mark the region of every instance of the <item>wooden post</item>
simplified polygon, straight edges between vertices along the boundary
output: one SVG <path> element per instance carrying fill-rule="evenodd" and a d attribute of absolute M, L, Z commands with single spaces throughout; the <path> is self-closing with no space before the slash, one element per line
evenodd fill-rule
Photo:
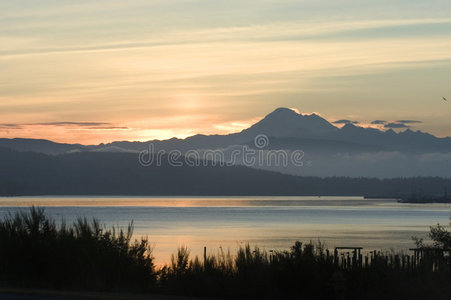
<path fill-rule="evenodd" d="M 207 259 L 206 250 L 206 246 L 204 246 L 204 254 L 203 252 L 204 256 L 203 254 L 204 260 L 204 272 L 205 270 Z"/>
<path fill-rule="evenodd" d="M 359 260 L 358 263 L 360 268 L 362 268 L 363 264 L 363 260 L 362 257 L 363 257 L 361 253 L 361 249 L 358 249 L 358 256 Z"/>

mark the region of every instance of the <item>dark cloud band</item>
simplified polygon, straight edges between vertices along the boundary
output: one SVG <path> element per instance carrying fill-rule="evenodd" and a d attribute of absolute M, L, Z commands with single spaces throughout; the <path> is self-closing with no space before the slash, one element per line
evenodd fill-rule
<path fill-rule="evenodd" d="M 331 123 L 336 124 L 359 124 L 359 122 L 358 121 L 354 121 L 345 119 L 340 119 L 342 120 L 338 120 Z"/>

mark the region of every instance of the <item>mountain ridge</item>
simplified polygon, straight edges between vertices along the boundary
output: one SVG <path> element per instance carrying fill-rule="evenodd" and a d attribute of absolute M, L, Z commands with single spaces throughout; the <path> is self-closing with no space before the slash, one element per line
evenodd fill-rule
<path fill-rule="evenodd" d="M 183 139 L 175 138 L 164 140 L 151 140 L 143 142 L 133 141 L 116 141 L 94 145 L 59 143 L 41 139 L 26 139 L 20 138 L 10 139 L 0 138 L 0 147 L 8 148 L 21 151 L 33 151 L 51 154 L 60 154 L 75 151 L 99 151 L 103 148 L 108 148 L 112 151 L 141 151 L 147 149 L 148 144 L 152 143 L 157 150 L 164 150 L 168 151 L 177 149 L 183 152 L 194 149 L 217 149 L 235 145 L 250 144 L 257 135 L 263 134 L 269 137 L 280 138 L 295 138 L 350 143 L 350 147 L 357 144 L 396 151 L 423 152 L 451 152 L 451 137 L 440 138 L 428 133 L 407 129 L 398 133 L 391 129 L 384 131 L 373 128 L 367 128 L 348 123 L 341 128 L 336 127 L 317 114 L 300 114 L 288 108 L 278 108 L 254 124 L 239 132 L 223 135 L 216 134 L 210 135 L 197 134 Z M 290 144 L 285 146 L 290 148 Z"/>
<path fill-rule="evenodd" d="M 85 152 L 54 155 L 32 152 L 22 152 L 0 148 L 0 196 L 74 195 L 95 195 L 109 196 L 113 195 L 132 196 L 232 196 L 283 195 L 324 196 L 329 195 L 381 197 L 404 197 L 420 192 L 429 195 L 439 195 L 445 186 L 451 190 L 451 179 L 432 177 L 379 179 L 374 178 L 326 177 L 327 178 L 294 176 L 271 171 L 259 170 L 243 166 L 216 166 L 211 162 L 196 167 L 186 166 L 177 167 L 167 163 L 168 156 L 162 157 L 162 164 L 143 167 L 134 153 Z"/>
<path fill-rule="evenodd" d="M 46 140 L 20 139 L 0 139 L 0 147 L 27 152 L 37 152 L 54 155 L 78 152 L 119 153 L 150 151 L 156 153 L 168 153 L 175 150 L 182 155 L 192 151 L 205 154 L 209 151 L 220 151 L 226 159 L 230 159 L 234 151 L 247 147 L 264 152 L 264 156 L 274 150 L 283 150 L 288 156 L 294 151 L 302 151 L 305 165 L 301 167 L 290 162 L 282 166 L 273 164 L 267 160 L 262 163 L 246 164 L 252 168 L 274 171 L 286 174 L 306 176 L 343 176 L 388 178 L 399 176 L 432 176 L 451 177 L 451 138 L 438 138 L 431 134 L 409 129 L 398 132 L 391 129 L 384 131 L 373 128 L 367 128 L 348 123 L 339 129 L 317 114 L 300 114 L 288 108 L 278 108 L 256 123 L 242 131 L 225 135 L 208 135 L 198 134 L 183 139 L 173 138 L 166 140 L 152 140 L 144 142 L 117 141 L 103 144 L 89 145 L 56 143 Z M 262 135 L 265 139 L 263 148 L 255 144 L 255 138 Z M 243 158 L 233 161 L 237 165 L 245 164 Z"/>

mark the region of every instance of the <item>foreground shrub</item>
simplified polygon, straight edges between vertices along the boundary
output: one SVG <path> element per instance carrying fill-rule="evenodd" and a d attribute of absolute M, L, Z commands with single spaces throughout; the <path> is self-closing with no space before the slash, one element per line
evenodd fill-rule
<path fill-rule="evenodd" d="M 29 212 L 20 212 L 0 220 L 0 277 L 10 286 L 55 288 L 64 289 L 78 288 L 94 290 L 145 290 L 154 285 L 155 277 L 152 252 L 147 239 L 130 241 L 134 230 L 131 223 L 126 232 L 114 228 L 108 229 L 101 227 L 97 220 L 89 221 L 82 217 L 70 226 L 63 224 L 57 226 L 55 221 L 46 216 L 43 209 L 32 207 Z"/>

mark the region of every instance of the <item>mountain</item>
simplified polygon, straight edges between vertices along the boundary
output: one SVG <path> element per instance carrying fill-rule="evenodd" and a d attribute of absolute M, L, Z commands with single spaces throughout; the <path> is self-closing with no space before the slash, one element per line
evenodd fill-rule
<path fill-rule="evenodd" d="M 145 142 L 118 141 L 106 144 L 92 145 L 68 144 L 55 143 L 47 140 L 21 139 L 0 139 L 0 147 L 8 148 L 21 151 L 32 151 L 50 154 L 59 154 L 74 151 L 107 151 L 111 152 L 134 151 L 138 152 L 147 149 L 149 142 L 153 144 L 156 151 L 161 150 L 169 151 L 175 149 L 184 152 L 197 149 L 219 149 L 234 145 L 251 144 L 256 136 L 263 134 L 269 137 L 279 139 L 278 148 L 283 149 L 291 149 L 301 141 L 305 147 L 310 148 L 314 145 L 320 145 L 314 150 L 332 152 L 336 153 L 353 152 L 357 149 L 365 149 L 370 152 L 383 151 L 400 151 L 412 153 L 440 152 L 447 153 L 451 151 L 451 138 L 438 138 L 430 134 L 419 131 L 406 130 L 398 133 L 392 130 L 384 131 L 372 128 L 366 128 L 347 123 L 343 128 L 338 128 L 317 114 L 300 114 L 288 108 L 278 108 L 256 123 L 240 132 L 226 135 L 195 135 L 184 139 L 152 140 Z M 339 148 L 334 147 L 340 144 Z"/>
<path fill-rule="evenodd" d="M 417 153 L 434 152 L 451 152 L 451 138 L 438 138 L 430 134 L 419 131 L 413 131 L 410 129 L 397 133 L 391 129 L 384 131 L 372 128 L 365 128 L 351 124 L 347 124 L 334 134 L 329 134 L 323 138 L 331 140 L 336 140 L 346 142 L 357 142 L 361 144 L 383 147 L 395 151 L 400 151 Z"/>
<path fill-rule="evenodd" d="M 244 130 L 239 134 L 251 140 L 256 136 L 260 134 L 264 134 L 271 137 L 285 138 L 288 137 L 299 137 L 306 138 L 319 137 L 327 133 L 333 133 L 338 131 L 338 129 L 326 120 L 315 114 L 310 114 L 304 115 L 287 108 L 278 108 L 269 114 L 259 122 Z"/>
<path fill-rule="evenodd" d="M 408 130 L 397 132 L 390 129 L 386 131 L 347 124 L 341 128 L 336 127 L 317 114 L 300 114 L 288 108 L 278 108 L 250 127 L 239 132 L 226 135 L 196 135 L 183 139 L 154 140 L 143 142 L 120 141 L 96 145 L 62 144 L 44 140 L 22 139 L 0 139 L 0 147 L 21 151 L 31 151 L 54 155 L 75 152 L 138 152 L 151 150 L 155 152 L 169 153 L 174 150 L 179 151 L 183 154 L 193 151 L 205 153 L 209 150 L 218 150 L 224 152 L 224 157 L 230 157 L 237 146 L 245 146 L 265 152 L 264 156 L 268 157 L 269 150 L 303 151 L 303 167 L 290 163 L 281 166 L 266 162 L 262 163 L 246 164 L 242 159 L 236 160 L 234 164 L 295 175 L 312 176 L 329 176 L 376 177 L 385 178 L 401 176 L 432 176 L 451 177 L 451 138 L 439 138 L 426 132 Z M 265 135 L 267 139 L 264 148 L 257 148 L 253 140 L 260 135 Z"/>

